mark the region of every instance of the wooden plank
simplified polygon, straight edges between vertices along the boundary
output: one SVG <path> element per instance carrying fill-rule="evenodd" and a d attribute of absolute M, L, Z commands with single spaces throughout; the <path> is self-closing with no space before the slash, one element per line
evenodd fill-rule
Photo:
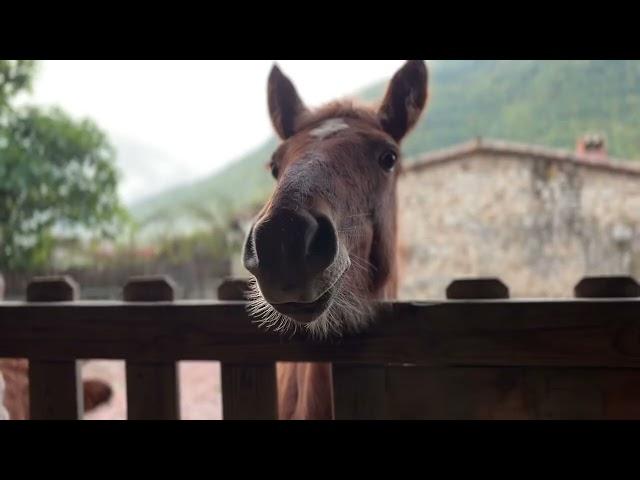
<path fill-rule="evenodd" d="M 527 370 L 525 378 L 525 387 L 524 391 L 531 409 L 531 418 L 547 420 L 582 420 L 603 418 L 604 410 L 601 381 L 603 377 L 600 372 L 575 369 L 546 369 L 538 368 Z"/>
<path fill-rule="evenodd" d="M 175 361 L 163 361 L 143 362 L 132 359 L 127 354 L 126 359 L 127 404 L 127 418 L 131 420 L 178 420 L 180 416 L 179 389 L 177 365 Z M 164 276 L 155 277 L 137 277 L 130 279 L 123 289 L 123 297 L 126 302 L 173 302 L 175 294 L 174 282 L 168 277 Z"/>
<path fill-rule="evenodd" d="M 640 384 L 638 371 L 626 369 L 573 369 L 569 368 L 547 369 L 526 369 L 526 394 L 532 409 L 531 416 L 536 419 L 551 420 L 595 420 L 599 419 L 620 420 L 640 420 Z"/>
<path fill-rule="evenodd" d="M 223 420 L 277 420 L 277 392 L 275 363 L 254 365 L 221 363 L 221 372 Z"/>
<path fill-rule="evenodd" d="M 382 420 L 387 418 L 386 391 L 386 371 L 384 365 L 369 366 L 333 363 L 332 368 L 334 404 L 334 416 L 336 420 Z"/>
<path fill-rule="evenodd" d="M 640 372 L 636 370 L 618 369 L 534 368 L 467 368 L 463 367 L 437 368 L 419 367 L 413 368 L 387 367 L 388 409 L 392 418 L 403 419 L 583 419 L 640 419 Z M 584 296 L 629 296 L 635 283 L 632 279 L 599 277 L 582 280 L 576 288 L 576 293 Z M 460 286 L 459 291 L 466 291 L 469 296 L 477 297 L 473 283 Z"/>
<path fill-rule="evenodd" d="M 172 302 L 175 298 L 176 285 L 172 278 L 166 275 L 159 275 L 157 276 L 135 276 L 130 278 L 123 288 L 123 298 L 125 302 L 161 302 L 165 301 Z"/>
<path fill-rule="evenodd" d="M 522 366 L 619 367 L 640 368 L 640 300 L 636 298 L 618 299 L 585 299 L 554 301 L 524 300 L 461 300 L 432 303 L 384 303 L 375 323 L 365 334 L 342 339 L 339 345 L 307 342 L 303 339 L 288 339 L 257 328 L 248 316 L 243 302 L 201 302 L 119 303 L 85 302 L 61 304 L 0 303 L 0 357 L 19 357 L 71 359 L 78 358 L 127 358 L 138 361 L 217 360 L 232 363 L 261 363 L 277 361 L 387 364 L 392 363 L 411 363 L 428 366 Z"/>
<path fill-rule="evenodd" d="M 76 361 L 45 361 L 29 360 L 29 392 L 30 420 L 76 420 L 82 418 L 84 411 L 80 364 Z"/>
<path fill-rule="evenodd" d="M 243 301 L 247 299 L 247 294 L 250 290 L 249 285 L 250 280 L 245 278 L 224 278 L 218 288 L 218 297 L 220 300 L 231 301 Z"/>
<path fill-rule="evenodd" d="M 30 418 L 34 420 L 74 420 L 82 418 L 84 412 L 80 363 L 74 359 L 65 360 L 56 358 L 56 354 L 46 359 L 29 358 L 29 400 Z M 69 302 L 79 299 L 79 286 L 69 277 L 40 277 L 31 281 L 27 288 L 27 302 Z M 43 319 L 47 323 L 49 329 L 55 328 L 57 319 L 54 315 Z"/>
<path fill-rule="evenodd" d="M 178 420 L 180 407 L 179 398 L 179 386 L 175 362 L 165 363 L 142 363 L 126 361 L 127 405 L 127 419 L 132 420 Z"/>
<path fill-rule="evenodd" d="M 574 287 L 574 293 L 577 298 L 613 298 L 640 297 L 640 285 L 634 278 L 627 276 L 601 276 L 597 277 L 585 277 Z"/>
<path fill-rule="evenodd" d="M 640 420 L 640 384 L 637 370 L 628 369 L 487 367 L 415 368 L 387 367 L 387 406 L 389 418 L 401 420 L 522 420 L 532 419 L 541 420 Z"/>
<path fill-rule="evenodd" d="M 460 279 L 452 281 L 446 289 L 446 297 L 449 299 L 504 299 L 509 297 L 509 289 L 500 279 L 494 278 L 478 278 L 476 279 Z"/>
<path fill-rule="evenodd" d="M 52 276 L 48 277 L 36 277 L 31 280 L 27 286 L 26 295 L 28 302 L 70 302 L 77 301 L 80 296 L 80 289 L 78 284 L 70 276 Z"/>
<path fill-rule="evenodd" d="M 452 367 L 448 368 L 430 367 L 411 367 L 389 366 L 387 370 L 387 399 L 390 418 L 401 420 L 439 420 L 443 419 L 456 420 L 487 419 L 526 419 L 530 417 L 523 393 L 523 368 Z"/>
<path fill-rule="evenodd" d="M 636 419 L 640 418 L 640 396 L 640 371 L 611 369 L 590 371 L 561 368 L 553 370 L 539 369 L 529 372 L 530 379 L 544 395 L 540 395 L 539 418 L 552 419 L 584 419 L 605 418 Z M 640 296 L 640 286 L 632 277 L 618 276 L 596 276 L 583 278 L 575 287 L 574 292 L 577 298 L 630 298 Z M 628 343 L 630 338 L 618 340 L 622 343 Z"/>
<path fill-rule="evenodd" d="M 601 396 L 603 410 L 600 418 L 615 420 L 627 420 L 631 419 L 636 420 L 640 420 L 640 379 L 637 370 L 621 369 L 612 370 L 610 369 L 603 369 L 594 374 L 601 376 L 595 381 L 588 379 L 590 385 L 598 385 L 600 390 L 597 394 Z"/>
<path fill-rule="evenodd" d="M 410 367 L 388 366 L 387 371 L 388 400 L 389 416 L 398 419 L 428 419 L 527 418 L 527 411 L 522 401 L 522 395 L 517 394 L 522 391 L 522 370 L 515 368 L 468 368 L 454 367 L 446 368 L 414 366 Z M 475 299 L 504 299 L 509 297 L 508 287 L 500 280 L 495 278 L 455 279 L 448 287 L 446 291 L 447 298 L 464 300 Z"/>
<path fill-rule="evenodd" d="M 228 420 L 274 420 L 278 418 L 277 375 L 275 362 L 264 363 L 260 364 L 231 363 L 221 362 L 221 376 L 223 419 Z M 242 300 L 248 288 L 248 281 L 244 279 L 226 279 L 221 284 L 218 290 L 218 299 L 223 300 Z"/>

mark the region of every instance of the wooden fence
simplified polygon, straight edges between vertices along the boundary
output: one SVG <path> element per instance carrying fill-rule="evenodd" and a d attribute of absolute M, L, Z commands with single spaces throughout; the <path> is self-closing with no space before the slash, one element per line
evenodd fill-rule
<path fill-rule="evenodd" d="M 176 362 L 182 360 L 221 361 L 223 419 L 276 419 L 276 361 L 332 362 L 334 417 L 342 419 L 640 419 L 640 285 L 630 277 L 584 278 L 575 288 L 577 298 L 552 300 L 508 299 L 508 288 L 495 279 L 457 280 L 448 287 L 446 301 L 381 303 L 377 320 L 366 333 L 328 342 L 311 342 L 302 338 L 284 338 L 257 328 L 245 312 L 245 302 L 237 300 L 240 282 L 222 284 L 219 295 L 224 301 L 175 301 L 173 283 L 165 277 L 131 279 L 123 289 L 124 302 L 78 301 L 78 286 L 69 278 L 40 278 L 29 283 L 26 302 L 0 302 L 0 358 L 28 358 L 30 362 L 30 406 L 32 419 L 79 419 L 83 412 L 78 359 L 126 359 L 128 419 L 179 419 L 179 386 Z"/>

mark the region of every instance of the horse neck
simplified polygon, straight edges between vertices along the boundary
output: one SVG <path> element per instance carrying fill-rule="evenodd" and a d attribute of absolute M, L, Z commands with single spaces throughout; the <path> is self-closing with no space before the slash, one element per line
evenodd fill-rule
<path fill-rule="evenodd" d="M 393 300 L 397 299 L 398 293 L 398 276 L 397 255 L 395 255 L 393 261 L 388 281 L 377 296 L 376 295 L 376 300 Z"/>
<path fill-rule="evenodd" d="M 397 211 L 395 211 L 393 221 L 394 227 L 391 234 L 392 238 L 389 239 L 391 246 L 390 252 L 392 256 L 387 280 L 384 285 L 374 296 L 374 300 L 394 300 L 398 298 L 399 280 L 399 263 L 398 234 Z"/>

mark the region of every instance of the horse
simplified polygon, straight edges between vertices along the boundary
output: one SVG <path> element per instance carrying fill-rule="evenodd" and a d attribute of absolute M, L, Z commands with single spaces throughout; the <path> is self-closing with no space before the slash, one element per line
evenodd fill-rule
<path fill-rule="evenodd" d="M 395 299 L 398 286 L 398 265 L 397 182 L 401 167 L 401 142 L 417 122 L 425 109 L 428 96 L 428 70 L 424 61 L 409 60 L 394 74 L 379 107 L 362 105 L 353 100 L 338 100 L 312 110 L 303 103 L 292 81 L 274 64 L 269 75 L 267 93 L 269 114 L 274 129 L 281 141 L 267 164 L 276 183 L 272 194 L 251 224 L 243 246 L 243 264 L 251 275 L 248 310 L 257 322 L 280 333 L 299 332 L 320 341 L 366 329 L 374 317 L 376 301 Z M 324 363 L 277 363 L 278 417 L 282 419 L 332 420 L 331 365 Z"/>

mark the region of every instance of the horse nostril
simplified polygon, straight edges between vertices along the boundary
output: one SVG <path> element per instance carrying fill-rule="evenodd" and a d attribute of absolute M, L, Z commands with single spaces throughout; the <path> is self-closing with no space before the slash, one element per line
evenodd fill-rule
<path fill-rule="evenodd" d="M 337 234 L 329 217 L 302 209 L 278 209 L 256 223 L 245 242 L 244 265 L 257 279 L 263 296 L 272 303 L 279 303 L 312 301 L 326 286 L 321 274 L 331 265 L 336 257 L 338 248 Z"/>
<path fill-rule="evenodd" d="M 324 270 L 332 264 L 337 253 L 337 235 L 334 227 L 329 218 L 323 215 L 316 215 L 315 219 L 317 223 L 317 227 L 310 242 L 306 253 L 307 267 L 314 272 L 319 272 Z"/>

